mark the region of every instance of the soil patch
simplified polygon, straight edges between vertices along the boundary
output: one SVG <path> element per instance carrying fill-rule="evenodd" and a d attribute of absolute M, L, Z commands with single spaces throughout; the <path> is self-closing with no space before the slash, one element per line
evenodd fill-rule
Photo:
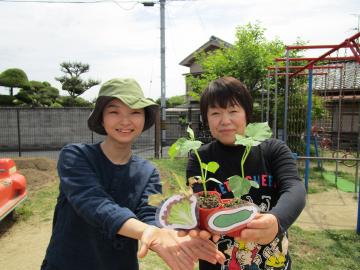
<path fill-rule="evenodd" d="M 307 197 L 306 207 L 305 208 L 298 219 L 294 224 L 297 225 L 303 229 L 310 230 L 339 229 L 346 229 L 355 230 L 357 222 L 357 213 L 358 203 L 357 194 L 355 193 L 344 192 L 333 188 L 332 190 L 325 192 L 310 194 Z"/>
<path fill-rule="evenodd" d="M 27 188 L 30 193 L 36 191 L 40 189 L 44 186 L 48 184 L 58 180 L 58 176 L 56 166 L 56 161 L 48 158 L 14 158 L 15 163 L 19 172 L 25 176 L 27 181 Z"/>
<path fill-rule="evenodd" d="M 37 218 L 30 217 L 26 222 L 19 222 L 15 219 L 5 218 L 0 225 L 0 268 L 6 270 L 27 270 L 39 269 L 45 253 L 51 235 L 52 221 L 41 221 Z M 58 176 L 56 168 L 56 161 L 48 158 L 13 158 L 20 173 L 26 177 L 29 196 L 28 200 L 31 200 L 31 195 L 46 186 L 58 181 Z"/>

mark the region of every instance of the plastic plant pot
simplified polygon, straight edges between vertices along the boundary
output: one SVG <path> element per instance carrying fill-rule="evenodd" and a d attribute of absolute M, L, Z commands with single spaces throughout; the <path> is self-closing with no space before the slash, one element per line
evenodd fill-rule
<path fill-rule="evenodd" d="M 198 206 L 199 226 L 200 229 L 203 230 L 208 230 L 207 222 L 208 218 L 208 216 L 212 214 L 215 211 L 221 209 L 221 199 L 220 194 L 216 191 L 207 191 L 208 196 L 211 196 L 216 198 L 218 203 L 218 206 L 213 208 L 205 208 Z M 204 197 L 204 192 L 200 192 L 195 194 L 198 197 Z"/>

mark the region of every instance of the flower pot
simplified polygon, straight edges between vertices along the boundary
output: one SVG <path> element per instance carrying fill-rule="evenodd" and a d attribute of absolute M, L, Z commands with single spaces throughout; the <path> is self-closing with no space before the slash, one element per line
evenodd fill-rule
<path fill-rule="evenodd" d="M 199 228 L 210 232 L 216 234 L 226 235 L 232 237 L 236 237 L 240 236 L 241 232 L 246 226 L 246 224 L 252 220 L 258 212 L 258 207 L 254 204 L 237 200 L 233 199 L 221 199 L 220 194 L 216 192 L 207 192 L 211 195 L 216 197 L 220 204 L 219 206 L 212 208 L 207 208 L 199 207 Z M 197 194 L 197 198 L 203 196 L 203 192 Z M 235 205 L 227 207 L 224 207 L 224 205 L 230 205 L 233 201 Z M 240 205 L 236 204 L 240 203 Z"/>
<path fill-rule="evenodd" d="M 228 235 L 226 236 L 236 237 L 240 236 L 241 232 L 251 220 L 255 217 L 258 212 L 258 206 L 251 203 L 247 203 L 242 205 L 229 207 L 220 207 L 220 209 L 217 209 L 207 216 L 206 225 L 209 231 L 215 234 Z"/>
<path fill-rule="evenodd" d="M 209 215 L 216 210 L 220 209 L 221 207 L 221 199 L 220 194 L 216 191 L 207 191 L 208 196 L 211 196 L 216 198 L 215 200 L 218 202 L 218 206 L 216 207 L 211 208 L 207 208 L 199 206 L 198 205 L 199 227 L 202 230 L 208 230 L 207 222 L 208 218 Z M 204 199 L 204 192 L 200 192 L 195 194 L 197 197 L 199 202 L 199 197 L 203 197 Z"/>

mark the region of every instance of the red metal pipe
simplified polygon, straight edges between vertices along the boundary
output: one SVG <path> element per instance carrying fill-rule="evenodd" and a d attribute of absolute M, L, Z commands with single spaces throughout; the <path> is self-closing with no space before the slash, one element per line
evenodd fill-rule
<path fill-rule="evenodd" d="M 290 75 L 290 78 L 296 75 L 301 72 L 301 71 L 313 66 L 315 63 L 324 59 L 331 54 L 341 48 L 348 46 L 350 42 L 360 37 L 360 32 L 347 39 L 341 43 L 337 46 L 320 56 L 318 59 L 310 61 L 308 64 L 303 67 L 303 69 L 299 69 L 298 71 L 294 72 L 294 74 Z M 355 53 L 354 52 L 352 45 L 350 48 L 354 54 L 356 58 L 356 59 L 360 64 L 360 57 Z"/>
<path fill-rule="evenodd" d="M 347 42 L 351 45 L 353 45 L 352 42 L 353 44 L 354 42 L 354 46 L 351 46 L 350 49 L 357 58 L 357 60 L 360 64 L 360 53 L 358 45 L 357 46 L 356 42 L 352 41 Z"/>
<path fill-rule="evenodd" d="M 298 50 L 309 49 L 329 49 L 337 47 L 339 45 L 289 45 L 291 46 L 286 46 L 286 49 L 289 50 L 293 50 L 300 49 Z M 350 46 L 352 45 L 347 45 Z"/>
<path fill-rule="evenodd" d="M 353 46 L 353 47 L 358 53 L 359 55 L 360 53 L 360 51 L 359 44 L 354 41 L 356 40 L 352 40 L 351 42 Z"/>
<path fill-rule="evenodd" d="M 324 59 L 323 60 L 337 61 L 338 60 L 356 60 L 358 59 L 354 56 L 347 56 L 345 57 L 327 57 Z M 312 61 L 317 59 L 319 58 L 298 57 L 300 58 L 288 58 L 288 61 L 292 62 L 301 61 Z M 276 58 L 275 61 L 277 62 L 281 62 L 286 61 L 286 58 Z"/>
<path fill-rule="evenodd" d="M 313 66 L 313 69 L 330 69 L 343 68 L 343 65 L 328 65 L 324 66 Z M 276 68 L 281 70 L 281 69 L 283 70 L 287 68 L 285 66 L 277 67 L 271 66 L 266 68 L 269 70 L 276 70 Z M 300 69 L 304 66 L 289 66 L 289 69 Z"/>
<path fill-rule="evenodd" d="M 272 77 L 277 75 L 280 76 L 284 76 L 288 75 L 286 74 L 291 75 L 295 73 L 289 73 L 283 72 L 285 73 L 272 73 L 267 75 L 266 77 Z M 329 73 L 325 72 L 320 72 L 316 73 L 313 73 L 313 75 L 326 75 Z M 306 72 L 302 73 L 298 73 L 297 75 L 308 75 L 308 73 L 304 73 Z"/>

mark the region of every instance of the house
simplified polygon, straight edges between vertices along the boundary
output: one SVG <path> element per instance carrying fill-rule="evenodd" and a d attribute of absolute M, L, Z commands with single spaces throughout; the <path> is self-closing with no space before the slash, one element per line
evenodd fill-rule
<path fill-rule="evenodd" d="M 360 66 L 358 62 L 354 61 L 342 61 L 335 64 L 344 66 L 340 69 L 336 69 L 328 70 L 326 76 L 314 78 L 314 93 L 322 97 L 325 103 L 324 104 L 329 114 L 316 123 L 324 133 L 323 135 L 330 139 L 331 143 L 330 148 L 335 150 L 337 147 L 338 135 L 339 137 L 339 148 L 345 150 L 355 152 L 357 151 L 358 138 L 360 125 L 359 119 L 360 113 Z"/>
<path fill-rule="evenodd" d="M 190 68 L 189 73 L 185 73 L 185 79 L 187 75 L 198 76 L 203 73 L 203 70 L 201 66 L 195 62 L 195 55 L 201 52 L 209 53 L 222 48 L 228 48 L 233 46 L 233 45 L 217 37 L 213 36 L 211 36 L 209 40 L 189 55 L 180 62 L 179 64 L 183 66 L 188 67 Z M 189 96 L 189 87 L 186 83 L 186 94 L 188 101 L 189 106 L 193 106 L 193 103 L 197 103 L 196 101 Z"/>
<path fill-rule="evenodd" d="M 172 131 L 168 131 L 168 138 L 171 142 L 181 134 L 186 134 L 186 127 L 189 123 L 195 133 L 196 137 L 204 142 L 211 140 L 211 136 L 208 130 L 203 127 L 201 119 L 198 101 L 194 100 L 189 94 L 189 85 L 186 84 L 186 90 L 187 104 L 179 106 L 173 109 L 167 109 L 167 115 L 171 118 L 173 123 L 180 122 L 184 124 L 177 129 Z M 193 76 L 198 76 L 202 74 L 203 70 L 201 66 L 195 62 L 195 58 L 196 54 L 202 52 L 209 53 L 219 49 L 232 47 L 233 45 L 221 39 L 214 36 L 211 36 L 209 40 L 181 61 L 179 64 L 186 67 L 190 69 L 188 73 L 183 74 L 185 77 L 185 84 L 186 82 L 186 76 L 192 75 Z"/>

